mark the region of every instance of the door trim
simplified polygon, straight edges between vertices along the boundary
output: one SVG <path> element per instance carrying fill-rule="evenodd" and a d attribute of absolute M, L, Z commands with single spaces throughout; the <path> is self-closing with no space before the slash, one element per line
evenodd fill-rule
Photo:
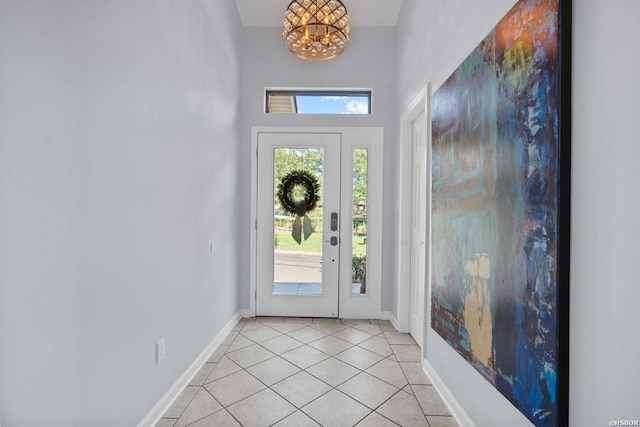
<path fill-rule="evenodd" d="M 431 149 L 430 102 L 431 86 L 429 82 L 418 94 L 401 117 L 401 156 L 400 171 L 399 232 L 397 291 L 398 311 L 396 328 L 401 332 L 409 332 L 410 322 L 410 285 L 411 246 L 412 178 L 413 170 L 412 152 L 413 144 L 413 122 L 421 114 L 425 114 L 427 130 L 427 173 L 429 194 L 426 201 L 427 222 L 426 226 L 428 235 L 430 235 L 431 211 L 431 194 L 430 190 L 431 164 Z M 425 261 L 426 275 L 424 316 L 423 320 L 430 318 L 430 263 L 431 243 L 429 237 L 425 244 L 427 257 Z M 428 325 L 424 325 L 423 332 L 423 349 L 426 348 L 426 340 Z"/>
<path fill-rule="evenodd" d="M 259 133 L 326 133 L 341 134 L 343 146 L 358 148 L 370 144 L 371 152 L 369 170 L 377 172 L 370 174 L 370 188 L 380 188 L 379 192 L 371 191 L 369 197 L 368 222 L 372 228 L 380 229 L 380 236 L 376 239 L 370 238 L 368 250 L 370 254 L 368 285 L 370 291 L 368 295 L 350 297 L 343 293 L 344 286 L 340 286 L 339 297 L 339 317 L 362 318 L 380 318 L 381 310 L 382 280 L 381 276 L 382 230 L 383 143 L 384 137 L 384 127 L 327 127 L 285 126 L 251 126 L 251 183 L 250 240 L 250 256 L 249 260 L 250 268 L 250 301 L 248 313 L 252 318 L 256 315 L 257 281 L 257 203 L 258 137 Z M 344 223 L 340 229 L 345 230 Z M 344 253 L 349 251 L 340 251 Z"/>

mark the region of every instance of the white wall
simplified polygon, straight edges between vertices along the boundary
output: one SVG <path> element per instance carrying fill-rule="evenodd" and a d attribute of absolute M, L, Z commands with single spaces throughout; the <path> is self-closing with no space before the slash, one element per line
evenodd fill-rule
<path fill-rule="evenodd" d="M 239 244 L 234 232 L 237 228 L 240 45 L 241 24 L 234 3 L 199 0 L 123 1 L 46 0 L 18 1 L 0 0 L 0 291 L 0 422 L 2 427 L 136 425 L 240 308 L 236 289 Z M 155 342 L 165 337 L 167 359 L 155 365 Z M 214 255 L 208 250 L 212 241 L 216 246 Z"/>
<path fill-rule="evenodd" d="M 394 119 L 395 109 L 395 28 L 371 28 L 357 27 L 352 29 L 350 42 L 342 55 L 330 61 L 315 62 L 298 59 L 286 50 L 281 28 L 248 27 L 244 29 L 243 50 L 241 152 L 241 157 L 244 161 L 242 170 L 250 170 L 250 156 L 251 126 L 385 126 L 384 172 L 383 259 L 394 260 L 397 217 L 394 200 L 397 196 L 395 170 L 398 150 L 395 135 L 396 123 Z M 287 88 L 372 88 L 372 115 L 306 115 L 264 114 L 264 88 Z M 390 310 L 396 306 L 391 302 L 395 294 L 395 263 L 385 263 L 382 268 L 383 290 L 383 310 Z M 244 242 L 249 242 L 250 210 L 250 200 L 247 196 L 242 202 L 241 219 L 247 225 L 241 233 Z M 244 308 L 249 308 L 249 271 L 248 266 L 239 280 L 243 285 L 241 299 Z M 250 177 L 247 173 L 241 188 L 243 194 L 250 194 Z M 245 247 L 242 258 L 249 259 L 249 248 Z"/>
<path fill-rule="evenodd" d="M 640 381 L 637 359 L 640 348 L 637 334 L 640 324 L 637 302 L 640 298 L 640 264 L 636 260 L 640 244 L 640 232 L 635 215 L 640 209 L 640 199 L 636 197 L 640 171 L 636 164 L 640 151 L 634 124 L 639 114 L 640 85 L 637 80 L 640 58 L 632 53 L 635 40 L 640 40 L 640 30 L 635 21 L 640 14 L 640 4 L 633 0 L 613 0 L 604 4 L 596 0 L 574 0 L 572 186 L 570 374 L 570 424 L 575 427 L 608 425 L 611 419 L 640 419 L 637 385 Z M 476 45 L 514 4 L 514 0 L 496 0 L 479 4 L 457 0 L 442 2 L 425 2 L 418 0 L 404 0 L 398 35 L 399 46 L 398 99 L 399 116 L 424 84 L 431 81 L 435 91 Z M 527 421 L 441 339 L 430 328 L 427 339 L 427 358 L 477 426 L 528 425 Z"/>
<path fill-rule="evenodd" d="M 572 216 L 571 293 L 570 417 L 572 426 L 593 425 L 607 425 L 610 419 L 627 419 L 640 420 L 640 371 L 638 367 L 640 318 L 638 303 L 640 299 L 640 263 L 636 260 L 640 249 L 640 229 L 638 225 L 640 169 L 637 164 L 640 154 L 637 125 L 640 112 L 639 54 L 630 54 L 640 36 L 640 27 L 636 24 L 640 14 L 640 3 L 634 0 L 612 0 L 604 4 L 597 0 L 574 0 L 573 75 Z"/>

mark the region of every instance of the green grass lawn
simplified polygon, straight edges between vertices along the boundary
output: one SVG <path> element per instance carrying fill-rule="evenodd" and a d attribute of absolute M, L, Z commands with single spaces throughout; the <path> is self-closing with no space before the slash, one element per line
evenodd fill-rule
<path fill-rule="evenodd" d="M 276 232 L 277 240 L 279 249 L 286 251 L 315 252 L 321 252 L 322 240 L 322 233 L 312 233 L 307 240 L 303 239 L 300 245 L 294 240 L 289 231 L 285 231 L 283 232 Z M 360 237 L 354 236 L 352 240 L 353 251 L 352 253 L 356 255 L 362 255 L 366 254 L 366 246 L 364 243 L 364 239 Z"/>

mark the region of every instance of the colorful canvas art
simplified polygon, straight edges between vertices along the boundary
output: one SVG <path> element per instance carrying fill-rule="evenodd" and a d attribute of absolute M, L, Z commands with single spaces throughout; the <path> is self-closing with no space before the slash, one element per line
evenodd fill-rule
<path fill-rule="evenodd" d="M 568 141 L 562 139 L 561 126 L 568 126 L 561 110 L 562 89 L 560 41 L 561 9 L 559 0 L 521 0 L 516 5 L 432 96 L 432 328 L 536 426 L 562 425 L 559 402 L 563 397 L 558 374 L 563 375 L 559 357 L 561 317 L 560 294 L 567 295 L 568 280 L 563 279 L 560 254 L 568 254 L 567 243 L 560 240 L 567 215 L 562 210 L 561 177 L 568 176 L 567 166 L 561 162 L 561 152 L 568 153 Z"/>

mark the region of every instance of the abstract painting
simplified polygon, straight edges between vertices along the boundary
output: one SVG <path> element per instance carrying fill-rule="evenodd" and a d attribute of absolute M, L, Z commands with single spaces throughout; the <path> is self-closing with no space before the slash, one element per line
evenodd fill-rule
<path fill-rule="evenodd" d="M 563 426 L 567 418 L 568 256 L 570 152 L 569 42 L 562 37 L 570 20 L 570 3 L 558 0 L 520 0 L 432 96 L 432 230 L 431 327 L 526 417 L 537 426 Z"/>

